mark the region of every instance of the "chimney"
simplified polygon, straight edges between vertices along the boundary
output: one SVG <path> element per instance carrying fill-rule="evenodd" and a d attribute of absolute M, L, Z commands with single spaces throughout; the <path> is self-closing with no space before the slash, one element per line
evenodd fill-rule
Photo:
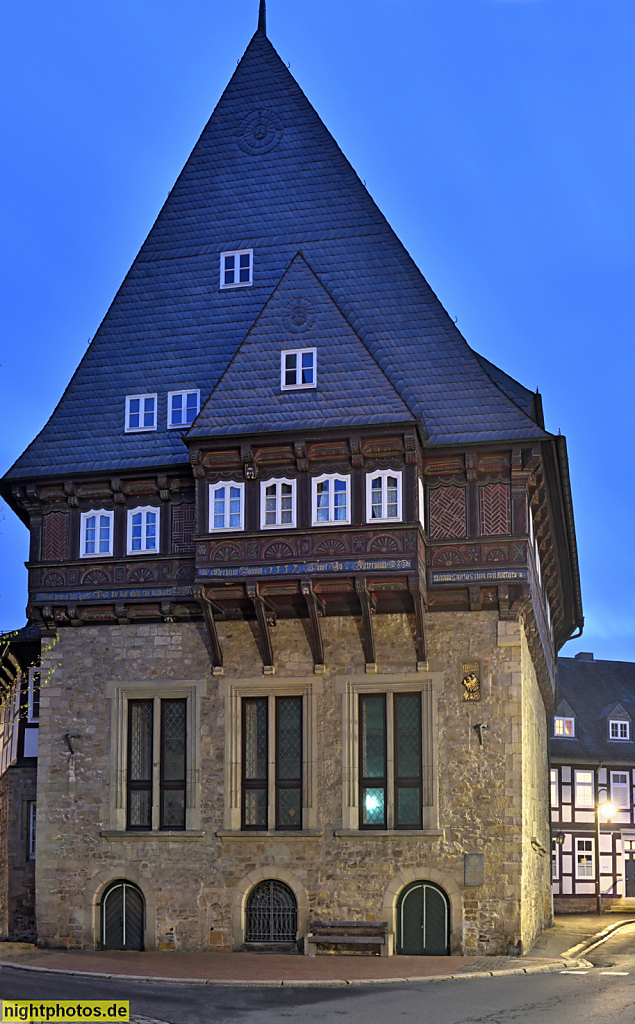
<path fill-rule="evenodd" d="M 580 652 L 574 656 L 576 660 L 591 662 L 595 661 L 594 660 L 594 654 L 591 652 Z"/>

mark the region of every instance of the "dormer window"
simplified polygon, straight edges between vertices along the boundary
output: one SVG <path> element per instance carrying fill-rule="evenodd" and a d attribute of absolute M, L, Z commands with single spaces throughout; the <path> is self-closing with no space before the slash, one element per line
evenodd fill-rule
<path fill-rule="evenodd" d="M 168 428 L 175 428 L 190 426 L 198 414 L 200 407 L 200 390 L 190 390 L 188 391 L 177 391 L 168 393 Z"/>
<path fill-rule="evenodd" d="M 609 738 L 612 740 L 623 740 L 628 741 L 630 738 L 630 722 L 627 720 L 609 720 Z"/>
<path fill-rule="evenodd" d="M 381 522 L 400 521 L 402 517 L 402 474 L 398 471 L 381 471 L 367 475 L 367 522 Z"/>
<path fill-rule="evenodd" d="M 153 394 L 137 395 L 126 396 L 126 407 L 125 432 L 134 432 L 156 430 L 157 424 L 157 393 Z"/>
<path fill-rule="evenodd" d="M 559 738 L 575 738 L 575 719 L 572 717 L 554 717 L 554 737 Z"/>
<path fill-rule="evenodd" d="M 281 391 L 316 388 L 317 363 L 317 350 L 313 348 L 296 350 L 284 350 L 281 354 Z"/>
<path fill-rule="evenodd" d="M 221 261 L 220 284 L 221 289 L 252 286 L 253 280 L 253 250 L 247 249 L 221 253 Z"/>

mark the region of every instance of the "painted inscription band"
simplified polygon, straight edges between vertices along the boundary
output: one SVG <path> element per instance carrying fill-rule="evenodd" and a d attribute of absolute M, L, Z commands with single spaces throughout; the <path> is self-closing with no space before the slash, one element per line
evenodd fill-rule
<path fill-rule="evenodd" d="M 305 575 L 321 573 L 372 572 L 383 571 L 408 570 L 412 568 L 412 559 L 366 560 L 365 559 L 343 561 L 296 563 L 256 566 L 198 568 L 198 577 L 204 577 L 241 578 L 255 576 Z"/>
<path fill-rule="evenodd" d="M 470 570 L 451 572 L 431 572 L 430 577 L 432 584 L 447 583 L 484 582 L 503 581 L 510 582 L 528 579 L 528 569 L 520 569 L 504 570 Z"/>
<path fill-rule="evenodd" d="M 193 591 L 191 586 L 177 586 L 175 587 L 151 587 L 145 588 L 100 590 L 65 592 L 39 592 L 35 594 L 35 600 L 44 602 L 108 600 L 143 598 L 185 597 L 191 597 Z"/>

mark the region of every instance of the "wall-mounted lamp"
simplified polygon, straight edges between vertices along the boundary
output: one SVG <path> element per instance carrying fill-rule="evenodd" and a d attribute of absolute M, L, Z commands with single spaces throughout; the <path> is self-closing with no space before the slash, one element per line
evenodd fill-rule
<path fill-rule="evenodd" d="M 473 727 L 476 732 L 477 732 L 480 746 L 483 746 L 483 731 L 489 728 L 488 727 L 487 724 L 481 723 L 476 723 Z"/>
<path fill-rule="evenodd" d="M 557 845 L 562 846 L 565 840 L 565 832 L 560 831 L 553 834 L 553 839 Z"/>

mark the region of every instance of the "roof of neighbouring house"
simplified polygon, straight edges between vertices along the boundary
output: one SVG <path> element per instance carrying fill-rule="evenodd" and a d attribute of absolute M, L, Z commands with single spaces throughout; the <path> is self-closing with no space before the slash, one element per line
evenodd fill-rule
<path fill-rule="evenodd" d="M 66 473 L 164 466 L 187 460 L 181 430 L 167 430 L 167 392 L 200 388 L 203 410 L 191 433 L 277 430 L 298 422 L 274 393 L 280 374 L 270 353 L 305 343 L 286 328 L 281 302 L 314 296 L 316 312 L 311 335 L 319 354 L 328 344 L 332 368 L 338 344 L 341 380 L 363 365 L 365 385 L 355 400 L 350 378 L 346 387 L 346 416 L 338 422 L 378 422 L 406 416 L 421 424 L 429 444 L 545 438 L 532 393 L 471 350 L 267 38 L 261 23 L 81 362 L 48 423 L 11 468 L 5 481 Z M 237 393 L 230 363 L 256 341 L 272 381 L 259 380 L 269 404 L 253 418 L 253 393 Z M 126 394 L 159 394 L 158 430 L 146 433 L 123 433 Z M 253 287 L 219 289 L 220 253 L 246 248 L 254 249 Z M 304 277 L 295 274 L 300 252 Z M 337 321 L 337 340 L 327 332 Z M 318 390 L 328 382 L 320 371 Z M 234 387 L 231 411 L 228 405 L 229 388 Z M 323 395 L 312 398 L 316 409 Z"/>
<path fill-rule="evenodd" d="M 576 759 L 603 761 L 617 763 L 635 761 L 635 740 L 631 724 L 629 741 L 609 740 L 609 722 L 612 718 L 624 720 L 625 715 L 631 722 L 635 722 L 635 663 L 629 662 L 594 660 L 560 657 L 558 661 L 558 692 L 559 702 L 555 715 L 572 713 L 575 718 L 575 738 L 550 738 L 551 756 L 559 760 Z"/>

